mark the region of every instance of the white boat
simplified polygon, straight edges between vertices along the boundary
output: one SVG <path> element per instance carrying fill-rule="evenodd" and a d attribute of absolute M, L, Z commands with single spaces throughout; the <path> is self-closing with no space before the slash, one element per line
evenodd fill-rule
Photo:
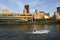
<path fill-rule="evenodd" d="M 35 25 L 34 24 L 33 31 L 27 33 L 36 34 L 47 34 L 51 31 L 46 29 L 42 30 L 37 30 Z"/>
<path fill-rule="evenodd" d="M 49 30 L 40 30 L 34 29 L 33 32 L 30 33 L 35 34 L 48 34 L 49 32 Z"/>
<path fill-rule="evenodd" d="M 33 29 L 33 31 L 32 32 L 28 32 L 28 33 L 35 34 L 47 34 L 51 31 L 47 30 L 41 30 Z"/>

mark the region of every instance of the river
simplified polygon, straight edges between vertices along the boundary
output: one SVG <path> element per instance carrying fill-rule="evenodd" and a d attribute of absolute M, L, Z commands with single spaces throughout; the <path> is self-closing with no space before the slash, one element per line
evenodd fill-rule
<path fill-rule="evenodd" d="M 6 25 L 3 24 L 1 25 L 0 26 L 0 40 L 59 40 L 60 34 L 59 36 L 60 32 L 60 25 L 59 24 L 55 25 L 57 24 L 50 25 L 44 24 L 46 25 L 37 25 L 39 24 L 30 25 L 24 24 L 26 25 L 21 24 L 23 25 L 11 25 L 13 24 L 8 25 L 4 24 Z M 44 35 L 45 34 L 30 34 L 26 33 L 29 32 L 33 31 L 34 26 L 35 26 L 37 30 L 42 30 L 46 29 L 51 31 L 49 33 Z"/>

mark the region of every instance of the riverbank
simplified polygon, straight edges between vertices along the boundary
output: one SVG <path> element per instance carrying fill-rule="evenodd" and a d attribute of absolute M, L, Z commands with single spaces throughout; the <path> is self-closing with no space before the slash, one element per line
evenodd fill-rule
<path fill-rule="evenodd" d="M 42 22 L 19 22 L 11 23 L 13 22 L 8 23 L 10 22 L 0 23 L 1 24 L 43 24 L 41 25 L 46 24 L 56 24 L 56 23 L 52 21 L 53 22 L 47 22 L 49 21 L 44 22 L 40 21 Z"/>

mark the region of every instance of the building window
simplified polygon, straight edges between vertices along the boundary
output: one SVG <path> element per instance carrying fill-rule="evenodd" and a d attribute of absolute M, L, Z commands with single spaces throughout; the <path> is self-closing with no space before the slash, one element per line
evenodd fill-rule
<path fill-rule="evenodd" d="M 26 17 L 23 18 L 26 19 Z"/>
<path fill-rule="evenodd" d="M 13 14 L 8 14 L 8 16 L 13 16 Z"/>
<path fill-rule="evenodd" d="M 7 16 L 7 14 L 2 14 L 2 16 Z"/>

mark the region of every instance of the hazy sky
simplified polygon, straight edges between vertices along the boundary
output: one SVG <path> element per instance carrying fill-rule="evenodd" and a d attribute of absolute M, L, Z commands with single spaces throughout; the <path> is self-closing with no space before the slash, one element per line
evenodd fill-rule
<path fill-rule="evenodd" d="M 56 9 L 59 5 L 60 7 L 60 0 L 0 0 L 0 12 L 3 8 L 4 9 L 8 8 L 10 11 L 17 12 L 23 12 L 24 6 L 24 5 L 28 5 L 26 4 L 30 5 L 30 12 L 33 13 L 35 9 L 39 10 L 40 11 L 50 12 L 50 15 L 53 15 L 54 11 L 56 11 Z"/>

